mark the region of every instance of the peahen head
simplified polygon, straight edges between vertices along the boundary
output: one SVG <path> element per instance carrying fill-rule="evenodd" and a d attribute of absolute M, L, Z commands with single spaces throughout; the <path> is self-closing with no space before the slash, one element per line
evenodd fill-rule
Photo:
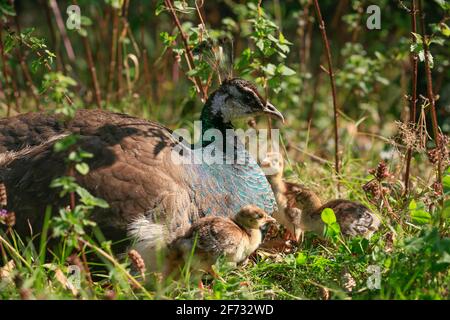
<path fill-rule="evenodd" d="M 263 98 L 258 92 L 256 87 L 251 82 L 237 78 L 225 80 L 217 90 L 210 95 L 203 109 L 201 119 L 204 123 L 204 128 L 208 129 L 212 127 L 219 129 L 226 128 L 231 128 L 231 121 L 237 119 L 246 117 L 266 114 L 271 117 L 277 118 L 284 122 L 284 117 L 274 106 Z"/>

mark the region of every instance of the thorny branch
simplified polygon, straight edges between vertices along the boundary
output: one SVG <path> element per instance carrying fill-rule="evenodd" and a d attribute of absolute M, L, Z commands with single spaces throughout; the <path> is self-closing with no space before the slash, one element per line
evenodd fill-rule
<path fill-rule="evenodd" d="M 166 6 L 169 10 L 171 14 L 173 20 L 179 30 L 182 41 L 185 48 L 185 53 L 187 58 L 188 66 L 189 70 L 193 70 L 195 67 L 193 55 L 190 47 L 188 41 L 187 36 L 183 30 L 180 22 L 172 5 L 171 0 L 164 0 Z M 205 102 L 208 96 L 206 90 L 202 85 L 202 83 L 199 77 L 195 75 L 194 79 L 194 83 L 197 89 L 197 92 L 201 94 L 202 101 Z"/>
<path fill-rule="evenodd" d="M 410 100 L 410 124 L 415 124 L 417 115 L 417 85 L 418 63 L 418 58 L 416 52 L 411 52 L 410 57 L 410 61 L 412 68 L 412 90 Z M 405 179 L 405 196 L 409 193 L 410 170 L 412 155 L 412 150 L 410 147 L 407 152 L 406 166 Z M 417 33 L 416 26 L 416 0 L 412 0 L 412 8 L 409 12 L 411 16 L 411 21 L 412 33 L 413 33 Z M 413 44 L 416 43 L 416 37 L 412 34 L 411 37 Z"/>
<path fill-rule="evenodd" d="M 337 97 L 336 88 L 332 64 L 331 52 L 329 43 L 328 38 L 326 32 L 325 23 L 322 17 L 318 0 L 314 0 L 314 4 L 316 13 L 318 20 L 320 29 L 326 52 L 328 67 L 327 74 L 329 75 L 331 86 L 333 102 L 334 114 L 334 127 L 335 149 L 335 170 L 338 177 L 340 172 L 339 147 L 338 122 L 338 112 Z M 339 183 L 338 185 L 338 191 L 339 189 Z"/>
<path fill-rule="evenodd" d="M 433 92 L 433 88 L 432 77 L 429 58 L 429 48 L 428 46 L 429 36 L 426 35 L 425 24 L 425 19 L 424 14 L 422 10 L 422 0 L 419 0 L 418 7 L 418 13 L 420 17 L 421 21 L 421 32 L 424 51 L 425 61 L 425 68 L 427 84 L 427 94 L 430 104 L 431 118 L 433 129 L 433 134 L 435 142 L 437 148 L 439 148 L 441 144 L 441 140 L 440 135 L 437 118 L 435 103 L 435 97 Z M 442 158 L 440 154 L 438 154 L 437 175 L 437 183 L 442 185 Z M 442 219 L 444 217 L 441 217 L 441 223 L 443 222 Z M 441 203 L 443 207 L 443 198 Z"/>

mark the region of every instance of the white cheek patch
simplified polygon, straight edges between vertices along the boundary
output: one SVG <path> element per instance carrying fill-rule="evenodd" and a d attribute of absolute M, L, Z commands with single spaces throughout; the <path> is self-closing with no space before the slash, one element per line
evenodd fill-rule
<path fill-rule="evenodd" d="M 229 122 L 234 119 L 244 116 L 244 114 L 242 111 L 243 106 L 236 105 L 236 101 L 234 101 L 230 99 L 231 100 L 228 100 L 226 104 L 222 105 L 221 109 L 222 117 L 224 121 L 225 122 Z"/>
<path fill-rule="evenodd" d="M 247 116 L 246 110 L 250 111 L 252 107 L 242 104 L 241 102 L 243 94 L 240 90 L 233 86 L 227 87 L 228 94 L 218 93 L 214 96 L 212 103 L 211 110 L 214 115 L 216 115 L 220 113 L 224 121 L 225 122 L 229 122 L 234 119 L 235 119 Z M 253 90 L 248 88 L 242 87 L 242 90 L 246 91 L 247 94 L 251 94 L 256 101 L 260 100 L 257 94 Z"/>
<path fill-rule="evenodd" d="M 240 97 L 242 95 L 241 93 L 236 87 L 232 86 L 228 88 L 230 89 L 229 90 L 232 96 L 234 96 L 236 98 Z"/>
<path fill-rule="evenodd" d="M 213 99 L 211 107 L 211 110 L 214 115 L 220 113 L 224 121 L 225 122 L 229 122 L 233 119 L 238 118 L 244 116 L 242 111 L 246 107 L 238 105 L 236 99 L 231 98 L 227 99 L 228 94 L 216 94 Z M 232 87 L 231 89 L 233 96 L 238 90 Z M 241 93 L 236 93 L 239 94 Z"/>
<path fill-rule="evenodd" d="M 211 107 L 211 110 L 214 115 L 218 115 L 217 114 L 222 112 L 222 108 L 225 104 L 226 99 L 226 95 L 222 94 L 216 94 L 213 99 Z"/>

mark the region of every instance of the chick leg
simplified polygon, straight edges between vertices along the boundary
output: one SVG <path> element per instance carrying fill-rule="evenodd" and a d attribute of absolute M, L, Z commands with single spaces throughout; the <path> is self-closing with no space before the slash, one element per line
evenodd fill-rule
<path fill-rule="evenodd" d="M 283 237 L 283 240 L 287 241 L 290 240 L 297 241 L 294 234 L 292 233 L 288 230 L 286 230 Z"/>

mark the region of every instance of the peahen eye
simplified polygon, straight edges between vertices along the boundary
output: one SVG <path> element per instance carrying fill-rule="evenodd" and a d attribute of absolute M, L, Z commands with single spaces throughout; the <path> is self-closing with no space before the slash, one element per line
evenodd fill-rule
<path fill-rule="evenodd" d="M 248 96 L 244 96 L 243 101 L 245 102 L 243 103 L 250 104 L 252 102 L 252 98 Z"/>

